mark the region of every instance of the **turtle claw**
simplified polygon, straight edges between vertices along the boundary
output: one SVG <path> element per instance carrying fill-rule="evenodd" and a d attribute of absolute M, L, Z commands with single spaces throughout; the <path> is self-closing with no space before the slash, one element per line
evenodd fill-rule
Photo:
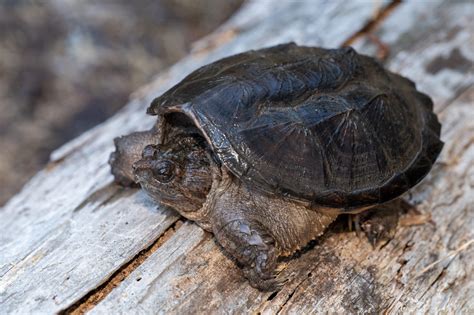
<path fill-rule="evenodd" d="M 250 282 L 251 286 L 263 291 L 268 291 L 277 290 L 287 281 L 280 276 L 280 266 L 278 266 L 278 250 L 275 245 L 273 237 L 259 224 L 251 221 L 241 220 L 234 220 L 216 231 L 215 234 L 219 242 L 243 267 L 243 272 L 245 276 Z"/>
<path fill-rule="evenodd" d="M 287 280 L 283 278 L 282 279 L 280 271 L 284 268 L 277 265 L 277 257 L 273 243 L 266 240 L 264 246 L 252 246 L 252 250 L 254 253 L 252 263 L 248 266 L 243 268 L 244 274 L 249 280 L 251 286 L 263 291 L 275 291 L 281 288 Z M 266 239 L 266 237 L 262 238 Z"/>
<path fill-rule="evenodd" d="M 251 286 L 259 290 L 264 291 L 277 291 L 281 289 L 285 285 L 288 280 L 287 278 L 283 278 L 278 272 L 274 272 L 266 273 L 259 272 L 257 268 L 247 267 L 243 269 L 244 276 L 248 279 Z"/>
<path fill-rule="evenodd" d="M 373 248 L 376 249 L 381 247 L 390 241 L 394 237 L 395 233 L 395 228 L 387 225 L 382 222 L 373 221 L 369 220 L 362 224 L 362 228 L 368 239 Z"/>
<path fill-rule="evenodd" d="M 360 214 L 349 214 L 348 220 L 349 230 L 351 232 L 352 232 L 353 227 L 355 231 L 357 236 L 360 237 L 362 231 L 360 223 Z"/>
<path fill-rule="evenodd" d="M 362 220 L 361 227 L 374 249 L 379 249 L 390 241 L 395 236 L 397 225 L 398 227 L 398 221 L 400 209 L 391 205 L 385 205 L 381 207 L 370 211 L 369 211 Z"/>

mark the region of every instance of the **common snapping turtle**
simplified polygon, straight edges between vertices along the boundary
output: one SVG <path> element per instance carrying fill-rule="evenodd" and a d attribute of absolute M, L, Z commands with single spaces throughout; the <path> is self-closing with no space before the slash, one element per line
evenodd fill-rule
<path fill-rule="evenodd" d="M 328 49 L 301 46 L 291 43 L 243 53 L 222 59 L 196 70 L 175 86 L 153 101 L 147 112 L 159 119 L 152 130 L 132 134 L 115 140 L 116 150 L 111 156 L 110 163 L 117 182 L 126 185 L 137 183 L 156 201 L 169 206 L 214 234 L 221 246 L 238 261 L 253 286 L 266 290 L 274 288 L 279 282 L 276 272 L 279 257 L 290 255 L 321 234 L 339 214 L 376 211 L 415 185 L 427 175 L 444 145 L 440 140 L 440 125 L 432 109 L 432 101 L 428 96 L 417 91 L 412 81 L 386 70 L 373 58 L 357 54 L 352 48 Z M 377 226 L 375 236 L 383 234 L 383 224 Z"/>

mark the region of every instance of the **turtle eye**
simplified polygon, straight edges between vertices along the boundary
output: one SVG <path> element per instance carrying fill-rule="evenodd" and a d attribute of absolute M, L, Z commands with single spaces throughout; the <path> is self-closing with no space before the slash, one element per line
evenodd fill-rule
<path fill-rule="evenodd" d="M 162 160 L 157 163 L 153 169 L 153 173 L 156 178 L 157 179 L 161 182 L 165 183 L 170 181 L 173 178 L 174 174 L 175 166 L 173 162 L 169 160 Z"/>

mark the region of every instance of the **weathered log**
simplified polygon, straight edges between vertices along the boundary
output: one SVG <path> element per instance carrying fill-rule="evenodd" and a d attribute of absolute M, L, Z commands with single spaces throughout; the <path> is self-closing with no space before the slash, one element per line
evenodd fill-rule
<path fill-rule="evenodd" d="M 32 179 L 0 212 L 0 313 L 84 311 L 92 308 L 92 313 L 184 313 L 199 312 L 240 313 L 245 312 L 282 313 L 474 313 L 473 247 L 474 231 L 474 88 L 472 33 L 473 5 L 467 1 L 454 3 L 439 1 L 403 3 L 384 11 L 380 20 L 364 28 L 377 9 L 372 2 L 289 1 L 279 1 L 277 8 L 264 1 L 246 4 L 232 19 L 213 34 L 197 44 L 194 52 L 135 95 L 130 103 L 116 116 L 54 152 L 49 165 Z M 421 90 L 432 96 L 443 126 L 442 138 L 446 143 L 439 161 L 430 174 L 407 198 L 422 214 L 431 215 L 431 223 L 415 226 L 400 226 L 394 239 L 379 250 L 374 250 L 365 239 L 356 237 L 355 233 L 333 227 L 317 242 L 286 263 L 284 273 L 292 279 L 278 292 L 262 293 L 250 287 L 233 262 L 226 257 L 210 235 L 191 222 L 180 223 L 177 213 L 152 203 L 142 192 L 134 189 L 121 189 L 113 184 L 106 159 L 113 149 L 112 138 L 139 129 L 148 129 L 153 120 L 144 116 L 144 109 L 151 100 L 196 68 L 218 58 L 245 50 L 294 40 L 299 44 L 338 47 L 350 38 L 354 47 L 361 52 L 375 54 L 373 42 L 366 39 L 361 29 L 372 32 L 391 49 L 386 66 L 413 79 Z"/>

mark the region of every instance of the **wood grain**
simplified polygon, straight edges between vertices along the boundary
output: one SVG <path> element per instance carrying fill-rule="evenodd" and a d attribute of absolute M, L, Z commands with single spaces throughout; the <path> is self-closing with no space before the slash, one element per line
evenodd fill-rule
<path fill-rule="evenodd" d="M 439 161 L 429 176 L 408 197 L 422 213 L 430 213 L 432 222 L 420 226 L 400 227 L 394 239 L 377 252 L 365 240 L 336 226 L 296 258 L 286 261 L 285 273 L 291 280 L 277 293 L 262 293 L 250 287 L 232 261 L 222 253 L 211 235 L 190 222 L 185 223 L 90 312 L 99 314 L 122 313 L 302 313 L 474 313 L 474 286 L 473 273 L 474 245 L 461 247 L 473 239 L 474 215 L 474 90 L 472 24 L 473 5 L 467 1 L 454 3 L 434 0 L 429 2 L 415 1 L 399 4 L 378 27 L 376 35 L 391 48 L 387 67 L 415 79 L 421 90 L 433 96 L 436 109 L 443 124 L 442 137 L 446 144 Z M 151 100 L 199 66 L 224 56 L 245 50 L 294 40 L 300 44 L 337 47 L 363 26 L 377 9 L 376 2 L 288 1 L 271 8 L 267 1 L 250 2 L 225 25 L 196 45 L 193 53 L 135 94 L 130 104 L 114 117 L 53 153 L 50 165 L 34 177 L 22 191 L 0 210 L 0 313 L 53 313 L 66 309 L 108 280 L 110 276 L 161 236 L 178 218 L 175 213 L 151 203 L 141 191 L 123 190 L 112 184 L 106 159 L 113 148 L 112 138 L 133 130 L 149 128 L 153 120 L 144 116 L 144 109 Z M 376 54 L 374 43 L 363 38 L 353 43 L 357 49 L 368 54 Z"/>
<path fill-rule="evenodd" d="M 248 48 L 299 39 L 298 36 L 305 36 L 325 46 L 336 46 L 353 31 L 347 25 L 359 28 L 371 17 L 375 4 L 368 2 L 359 2 L 346 6 L 341 3 L 314 2 L 308 1 L 295 4 L 291 1 L 281 1 L 278 7 L 269 7 L 265 4 L 249 3 L 224 28 L 238 29 L 238 40 L 234 40 L 211 51 L 201 51 L 189 56 L 156 79 L 154 83 L 138 92 L 128 106 L 113 118 L 53 152 L 49 166 L 36 175 L 0 212 L 0 313 L 25 313 L 33 312 L 51 313 L 66 309 L 106 281 L 115 272 L 153 242 L 178 218 L 176 214 L 151 203 L 142 193 L 134 190 L 122 190 L 111 184 L 112 178 L 106 161 L 113 148 L 112 138 L 137 130 L 149 129 L 154 119 L 145 116 L 144 110 L 152 98 L 164 91 L 194 69 L 213 60 Z M 301 18 L 292 31 L 280 22 L 291 23 L 293 10 Z M 330 34 L 320 34 L 319 29 L 329 29 L 334 24 L 347 26 L 336 29 Z M 319 19 L 313 19 L 319 9 L 327 13 Z"/>
<path fill-rule="evenodd" d="M 416 204 L 419 211 L 431 214 L 433 223 L 414 227 L 401 227 L 393 240 L 379 251 L 374 251 L 365 239 L 356 237 L 353 233 L 338 233 L 331 231 L 313 248 L 297 259 L 290 261 L 285 271 L 292 279 L 277 295 L 257 292 L 239 281 L 238 270 L 203 234 L 201 245 L 186 253 L 185 262 L 170 265 L 165 274 L 155 274 L 149 271 L 158 263 L 157 257 L 165 254 L 166 248 L 161 248 L 120 286 L 91 312 L 100 314 L 109 311 L 133 311 L 135 306 L 164 313 L 183 313 L 194 311 L 201 313 L 231 313 L 252 312 L 265 314 L 284 313 L 300 314 L 329 312 L 334 313 L 439 313 L 469 313 L 473 306 L 470 301 L 474 295 L 471 275 L 473 268 L 469 263 L 474 251 L 468 246 L 459 256 L 450 256 L 451 252 L 474 239 L 472 206 L 474 199 L 472 192 L 473 151 L 467 149 L 474 139 L 474 110 L 472 106 L 474 89 L 466 90 L 473 82 L 471 68 L 453 69 L 449 67 L 439 70 L 441 77 L 433 78 L 428 65 L 442 56 L 449 56 L 454 48 L 466 54 L 468 60 L 473 60 L 466 37 L 469 24 L 468 15 L 459 11 L 469 12 L 467 5 L 453 6 L 431 1 L 429 7 L 416 4 L 397 9 L 386 21 L 389 25 L 398 20 L 418 21 L 428 8 L 443 26 L 417 23 L 416 27 L 425 31 L 412 36 L 412 43 L 423 42 L 422 46 L 406 44 L 402 57 L 396 57 L 401 53 L 394 49 L 386 63 L 388 67 L 409 76 L 417 72 L 419 87 L 434 97 L 443 127 L 443 140 L 447 143 L 439 162 L 430 175 L 410 196 L 410 201 Z M 406 34 L 402 29 L 397 38 L 392 27 L 387 29 L 384 22 L 377 33 L 381 40 L 396 47 Z M 447 160 L 454 150 L 465 167 L 457 171 Z M 440 89 L 442 76 L 453 77 L 452 89 Z M 174 273 L 185 276 L 186 281 L 178 276 L 176 285 L 167 290 L 161 290 L 162 286 L 167 286 Z M 357 46 L 360 51 L 371 52 L 371 42 L 359 41 Z M 145 274 L 151 285 L 133 282 L 133 277 Z M 438 46 L 439 38 L 455 32 L 451 29 L 459 29 L 458 33 Z M 440 259 L 439 263 L 420 275 L 421 269 Z M 131 292 L 138 302 L 133 305 L 127 298 Z M 430 47 L 436 45 L 435 54 L 426 54 Z M 176 240 L 171 243 L 180 243 L 180 235 L 176 234 Z M 454 141 L 465 134 L 465 141 Z M 180 283 L 187 283 L 184 293 Z M 223 276 L 222 266 L 229 271 Z M 436 31 L 438 36 L 427 36 Z"/>

